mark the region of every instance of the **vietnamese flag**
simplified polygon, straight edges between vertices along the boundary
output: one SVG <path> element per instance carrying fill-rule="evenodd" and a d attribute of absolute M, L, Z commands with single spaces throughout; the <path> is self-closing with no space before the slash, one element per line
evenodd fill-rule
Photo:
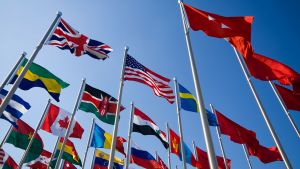
<path fill-rule="evenodd" d="M 287 108 L 287 109 L 292 110 L 300 111 L 300 97 L 299 95 L 295 95 L 292 91 L 286 88 L 279 85 L 275 84 L 275 86 L 282 99 L 284 103 Z"/>

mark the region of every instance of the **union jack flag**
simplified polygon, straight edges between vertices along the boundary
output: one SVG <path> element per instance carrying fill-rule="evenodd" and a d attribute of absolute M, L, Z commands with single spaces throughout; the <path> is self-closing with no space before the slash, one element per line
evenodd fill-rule
<path fill-rule="evenodd" d="M 87 54 L 93 58 L 98 59 L 103 59 L 103 60 L 107 58 L 109 53 L 113 50 L 112 49 L 111 47 L 101 42 L 91 39 L 86 36 L 82 34 L 81 34 L 62 19 L 61 19 L 58 25 L 51 36 L 46 43 L 46 44 L 56 46 L 61 49 L 64 50 L 70 50 L 71 53 L 76 56 L 80 56 L 84 54 Z"/>

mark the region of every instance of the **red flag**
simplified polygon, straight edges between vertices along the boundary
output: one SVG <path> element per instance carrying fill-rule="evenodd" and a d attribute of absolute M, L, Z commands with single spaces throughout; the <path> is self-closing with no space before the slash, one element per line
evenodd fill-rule
<path fill-rule="evenodd" d="M 180 137 L 171 129 L 169 129 L 170 135 L 170 141 L 171 153 L 173 153 L 177 155 L 179 158 L 181 154 L 180 153 Z"/>
<path fill-rule="evenodd" d="M 161 158 L 157 155 L 157 161 L 161 168 L 162 169 L 168 169 L 168 168 Z"/>
<path fill-rule="evenodd" d="M 64 160 L 63 169 L 76 169 L 76 167 L 70 162 L 66 160 Z"/>
<path fill-rule="evenodd" d="M 198 157 L 197 168 L 202 169 L 206 169 L 210 168 L 209 163 L 208 155 L 207 152 L 204 151 L 197 147 L 196 148 L 196 149 Z M 218 169 L 226 169 L 223 158 L 224 157 L 216 156 L 218 165 Z M 227 165 L 229 169 L 230 169 L 231 161 L 230 159 L 226 159 Z"/>
<path fill-rule="evenodd" d="M 5 169 L 9 168 L 10 169 L 17 169 L 18 167 L 17 163 L 2 149 L 0 147 L 0 168 Z"/>
<path fill-rule="evenodd" d="M 231 45 L 233 45 L 235 47 L 237 51 L 241 53 L 242 56 L 246 59 L 252 57 L 254 53 L 254 50 L 251 44 L 251 42 L 242 37 L 238 36 L 234 37 L 231 37 L 227 39 Z"/>
<path fill-rule="evenodd" d="M 192 7 L 186 4 L 183 4 L 189 21 L 190 26 L 194 31 L 201 30 L 206 34 L 209 36 L 211 36 L 219 38 L 224 38 L 236 36 L 240 36 L 245 38 L 249 41 L 251 41 L 251 27 L 253 20 L 253 16 L 231 17 L 226 17 L 206 12 Z"/>
<path fill-rule="evenodd" d="M 126 154 L 124 148 L 124 144 L 127 140 L 124 138 L 120 136 L 117 136 L 116 148 L 117 150 L 118 151 L 124 155 L 126 158 Z"/>
<path fill-rule="evenodd" d="M 283 101 L 287 108 L 288 109 L 293 110 L 300 111 L 300 97 L 299 95 L 295 95 L 292 91 L 279 85 L 275 84 L 276 89 L 277 87 L 278 92 L 280 95 Z"/>
<path fill-rule="evenodd" d="M 249 155 L 258 157 L 263 163 L 268 163 L 276 161 L 283 161 L 283 160 L 277 148 L 278 147 L 272 147 L 268 148 L 260 145 L 255 147 L 249 146 L 247 146 L 247 147 L 249 154 Z"/>

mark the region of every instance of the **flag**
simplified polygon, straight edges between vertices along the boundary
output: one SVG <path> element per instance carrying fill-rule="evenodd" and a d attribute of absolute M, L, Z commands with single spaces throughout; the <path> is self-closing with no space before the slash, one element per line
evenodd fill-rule
<path fill-rule="evenodd" d="M 260 161 L 264 163 L 268 163 L 276 161 L 283 161 L 282 157 L 281 156 L 279 151 L 276 146 L 268 148 L 260 145 L 254 147 L 250 145 L 249 147 L 247 144 L 247 150 L 248 148 L 249 155 L 258 157 Z"/>
<path fill-rule="evenodd" d="M 284 103 L 287 108 L 287 109 L 292 110 L 300 111 L 300 97 L 299 95 L 295 95 L 292 91 L 279 85 L 275 84 L 275 86 Z"/>
<path fill-rule="evenodd" d="M 14 94 L 8 104 L 5 110 L 1 116 L 1 118 L 6 120 L 12 124 L 15 128 L 18 128 L 17 121 L 17 120 L 21 118 L 23 114 L 27 112 L 30 108 L 31 107 L 30 104 L 25 101 L 20 97 L 18 95 Z M 1 104 L 3 99 L 4 99 L 8 92 L 4 89 L 3 88 L 0 92 L 0 106 Z"/>
<path fill-rule="evenodd" d="M 48 40 L 47 44 L 50 45 L 56 46 L 61 49 L 64 50 L 70 50 L 71 53 L 76 56 L 80 56 L 84 54 L 86 54 L 92 57 L 92 58 L 105 60 L 110 52 L 113 51 L 111 47 L 101 42 L 91 39 L 84 35 L 79 33 L 78 31 L 74 29 L 67 23 L 62 19 L 61 19 L 54 31 L 52 35 Z"/>
<path fill-rule="evenodd" d="M 181 108 L 187 111 L 195 112 L 199 112 L 197 104 L 198 104 L 197 99 L 193 96 L 191 92 L 186 89 L 185 87 L 178 83 L 179 89 L 179 95 L 181 106 Z M 218 126 L 217 119 L 216 121 L 216 116 L 212 113 L 206 109 L 208 121 L 210 126 Z"/>
<path fill-rule="evenodd" d="M 73 164 L 77 165 L 82 166 L 82 164 L 79 156 L 77 152 L 73 143 L 74 142 L 72 142 L 68 139 L 67 139 L 64 149 L 63 156 L 62 154 L 62 159 L 66 160 L 72 163 Z M 54 157 L 57 158 L 62 148 L 62 143 L 63 145 L 64 138 L 60 138 L 60 140 L 58 146 L 58 152 L 57 150 Z M 56 161 L 56 160 L 53 162 L 52 160 L 51 162 L 51 166 L 54 165 L 53 166 L 55 165 Z M 55 163 L 53 164 L 52 163 Z"/>
<path fill-rule="evenodd" d="M 118 100 L 106 93 L 87 84 L 86 83 L 79 109 L 84 111 L 86 112 L 90 112 L 96 115 L 97 118 L 102 121 L 109 124 L 114 124 L 115 120 L 115 115 L 117 107 Z M 124 106 L 121 106 L 120 111 L 124 110 Z"/>
<path fill-rule="evenodd" d="M 92 169 L 107 169 L 109 162 L 109 154 L 107 154 L 97 149 L 95 151 L 95 155 L 94 168 Z M 113 169 L 123 169 L 124 164 L 124 160 L 120 159 L 121 158 L 114 157 L 114 162 Z"/>
<path fill-rule="evenodd" d="M 32 128 L 26 123 L 20 119 L 17 121 L 18 129 L 14 128 L 12 130 L 6 142 L 7 143 L 13 144 L 14 146 L 24 150 L 26 150 L 29 143 L 32 138 L 34 131 L 34 129 Z M 41 138 L 38 133 L 37 133 L 30 148 L 27 156 L 25 160 L 25 163 L 33 160 L 39 157 L 43 150 L 43 142 Z"/>
<path fill-rule="evenodd" d="M 111 149 L 112 139 L 112 135 L 103 130 L 103 129 L 96 124 L 95 124 L 94 128 L 93 135 L 91 143 L 91 147 L 100 148 Z M 126 156 L 123 145 L 126 141 L 125 139 L 121 137 L 117 137 L 116 147 L 117 151 L 118 151 Z"/>
<path fill-rule="evenodd" d="M 41 128 L 41 129 L 53 134 L 54 135 L 62 137 L 64 137 L 67 130 L 67 128 L 69 124 L 71 116 L 71 114 L 63 109 L 53 104 L 50 104 L 49 109 L 46 116 L 43 124 Z M 70 130 L 71 130 L 69 138 L 70 137 L 72 137 L 81 139 L 84 130 L 77 121 L 73 121 L 73 124 Z"/>
<path fill-rule="evenodd" d="M 47 169 L 48 164 L 49 166 L 50 160 L 52 153 L 48 152 L 50 151 L 43 150 L 41 154 L 38 158 L 34 160 L 29 162 L 27 165 L 29 168 L 34 169 Z"/>
<path fill-rule="evenodd" d="M 69 86 L 69 84 L 65 82 L 40 65 L 33 63 L 32 63 L 23 78 L 19 86 L 20 89 L 24 90 L 28 90 L 34 87 L 40 87 L 45 89 L 55 100 L 59 102 L 59 98 L 61 91 L 61 89 L 63 89 Z M 12 84 L 13 84 L 20 74 L 28 61 L 26 58 L 17 71 L 16 74 L 10 82 Z"/>
<path fill-rule="evenodd" d="M 16 163 L 4 150 L 0 148 L 0 168 L 3 169 L 17 169 L 18 167 L 18 165 Z"/>
<path fill-rule="evenodd" d="M 182 160 L 182 156 L 181 153 L 182 153 L 180 144 L 181 140 L 181 138 L 171 129 L 169 129 L 170 133 L 170 137 L 171 153 L 172 153 L 176 154 L 180 159 L 181 160 Z M 197 164 L 195 157 L 194 158 L 193 154 L 186 144 L 183 141 L 184 148 L 184 152 L 186 163 L 187 163 L 195 167 Z"/>
<path fill-rule="evenodd" d="M 163 131 L 162 132 L 153 120 L 151 119 L 145 114 L 138 109 L 136 108 L 134 108 L 133 127 L 132 131 L 134 132 L 138 132 L 144 135 L 153 135 L 157 137 L 162 143 L 166 149 L 169 147 L 166 135 Z"/>
<path fill-rule="evenodd" d="M 202 150 L 198 147 L 196 147 L 196 150 L 198 158 L 197 164 L 197 168 L 203 169 L 210 168 L 209 163 L 208 155 L 207 152 L 206 152 Z M 216 156 L 218 167 L 218 169 L 226 169 L 226 166 L 225 166 L 223 157 L 217 156 Z M 226 159 L 226 163 L 228 167 L 228 169 L 230 169 L 231 164 L 231 160 L 230 159 Z"/>
<path fill-rule="evenodd" d="M 168 168 L 161 158 L 157 155 L 157 161 L 160 166 L 161 169 L 168 169 Z"/>
<path fill-rule="evenodd" d="M 186 4 L 183 4 L 187 15 L 190 27 L 195 31 L 202 30 L 206 35 L 215 37 L 220 38 L 224 38 L 236 36 L 240 36 L 245 38 L 249 41 L 251 41 L 251 27 L 253 20 L 253 16 L 231 17 L 226 17 L 206 12 L 195 8 Z"/>
<path fill-rule="evenodd" d="M 128 55 L 127 55 L 126 59 L 124 76 L 124 80 L 134 81 L 147 85 L 153 89 L 155 95 L 158 96 L 162 97 L 168 100 L 171 104 L 174 103 L 174 99 L 175 97 L 172 89 L 168 84 L 170 81 L 170 79 L 164 77 L 154 72 L 141 64 L 132 57 Z"/>
<path fill-rule="evenodd" d="M 150 153 L 144 150 L 140 149 L 136 147 L 131 147 L 131 153 L 130 162 L 140 166 L 147 169 L 161 169 L 160 165 Z"/>
<path fill-rule="evenodd" d="M 66 160 L 64 160 L 63 167 L 63 169 L 76 169 L 76 168 L 73 164 Z"/>

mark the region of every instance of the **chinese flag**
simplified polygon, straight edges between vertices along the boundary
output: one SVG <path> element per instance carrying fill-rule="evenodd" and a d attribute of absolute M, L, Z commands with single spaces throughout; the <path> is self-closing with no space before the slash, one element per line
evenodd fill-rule
<path fill-rule="evenodd" d="M 179 158 L 180 156 L 180 137 L 171 129 L 169 129 L 170 133 L 170 139 L 169 144 L 170 142 L 171 153 L 173 153 L 177 155 Z"/>
<path fill-rule="evenodd" d="M 247 144 L 247 150 L 248 148 L 249 155 L 258 157 L 262 163 L 268 163 L 276 161 L 282 161 L 282 158 L 277 148 L 278 147 L 272 147 L 268 148 L 260 145 L 254 147 L 252 146 L 248 146 Z"/>
<path fill-rule="evenodd" d="M 251 42 L 251 26 L 253 21 L 253 17 L 251 16 L 233 17 L 226 17 L 207 12 L 194 8 L 193 7 L 186 4 L 183 4 L 189 21 L 190 27 L 195 31 L 202 30 L 206 35 L 215 37 L 220 38 L 226 38 L 230 37 L 239 36 L 243 37 L 247 40 Z"/>
<path fill-rule="evenodd" d="M 275 86 L 277 89 L 277 90 L 281 97 L 287 108 L 287 109 L 292 110 L 300 111 L 300 97 L 299 95 L 295 95 L 292 91 L 279 85 L 275 84 Z"/>
<path fill-rule="evenodd" d="M 198 147 L 196 147 L 196 149 L 198 157 L 198 161 L 197 168 L 202 169 L 206 169 L 210 168 L 209 165 L 209 161 L 207 152 L 206 152 L 202 150 Z M 218 165 L 218 169 L 226 169 L 226 166 L 224 165 L 224 161 L 223 157 L 217 156 L 216 157 Z M 231 160 L 230 159 L 226 159 L 226 163 L 228 167 L 229 168 L 230 168 L 231 162 Z"/>

